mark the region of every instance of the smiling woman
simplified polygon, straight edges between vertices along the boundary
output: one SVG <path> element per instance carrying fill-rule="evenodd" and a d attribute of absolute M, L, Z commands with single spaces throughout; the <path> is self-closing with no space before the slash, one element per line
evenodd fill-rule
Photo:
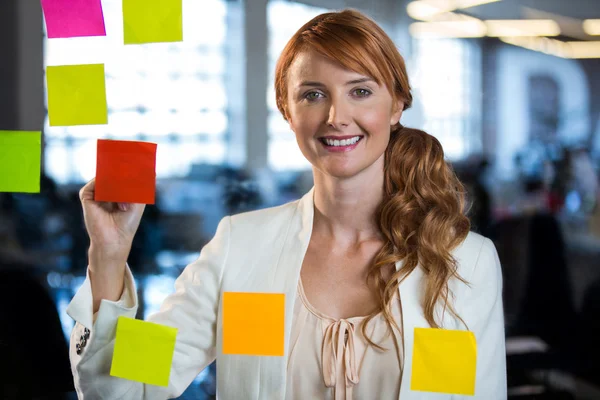
<path fill-rule="evenodd" d="M 93 201 L 93 179 L 80 192 L 90 242 L 88 278 L 69 306 L 69 314 L 78 322 L 72 335 L 71 361 L 80 397 L 158 399 L 178 397 L 200 371 L 217 358 L 217 392 L 221 399 L 455 399 L 468 394 L 482 400 L 506 398 L 506 381 L 501 269 L 492 241 L 469 231 L 462 185 L 444 159 L 443 147 L 431 134 L 401 126 L 402 112 L 411 106 L 412 97 L 404 62 L 390 38 L 369 18 L 353 10 L 318 15 L 299 29 L 284 48 L 275 71 L 276 104 L 294 133 L 301 152 L 313 167 L 314 186 L 302 199 L 280 206 L 223 218 L 214 237 L 175 282 L 176 291 L 166 299 L 159 312 L 149 317 L 150 322 L 178 328 L 168 387 L 160 387 L 109 377 L 116 320 L 121 316 L 135 316 L 137 306 L 135 282 L 126 261 L 144 209 L 139 205 L 104 204 Z M 264 292 L 284 295 L 268 307 L 249 305 Z M 232 309 L 224 299 L 228 293 L 242 294 L 245 300 Z M 84 347 L 77 348 L 77 338 L 92 331 Z M 255 349 L 266 343 L 271 347 L 267 353 Z"/>
<path fill-rule="evenodd" d="M 382 314 L 390 330 L 397 328 L 403 333 L 393 307 L 400 283 L 418 268 L 423 270 L 421 310 L 429 327 L 443 327 L 438 309 L 447 310 L 465 328 L 474 321 L 465 321 L 457 311 L 451 288 L 457 281 L 466 285 L 455 251 L 469 237 L 469 222 L 465 214 L 464 188 L 446 161 L 438 139 L 422 131 L 402 127 L 400 123 L 402 112 L 411 106 L 412 96 L 404 61 L 392 41 L 378 25 L 358 12 L 347 10 L 342 12 L 321 14 L 304 25 L 288 42 L 276 66 L 275 87 L 277 106 L 295 134 L 301 151 L 314 168 L 316 213 L 312 234 L 326 239 L 309 247 L 307 258 L 314 254 L 314 263 L 304 261 L 301 273 L 307 300 L 329 315 L 367 315 L 359 324 L 363 339 L 374 348 L 383 348 L 372 340 L 377 328 L 368 333 L 369 322 Z M 349 260 L 366 274 L 366 294 L 355 290 L 358 286 L 339 284 L 351 278 L 328 275 L 326 266 L 337 262 L 319 250 L 328 245 L 345 249 L 363 241 L 362 236 L 378 244 L 369 251 L 358 251 L 359 256 Z M 367 371 L 383 372 L 395 363 L 382 356 Z M 504 387 L 504 371 L 499 369 L 493 386 Z M 307 385 L 294 374 L 294 391 Z M 495 312 L 497 330 L 502 333 L 502 315 Z M 292 354 L 290 364 L 299 370 L 304 367 L 292 363 L 302 356 Z M 396 384 L 389 382 L 384 387 L 385 392 L 394 392 Z M 336 392 L 351 392 L 346 385 L 336 385 Z M 345 266 L 342 275 L 351 274 L 355 267 Z M 368 384 L 361 388 L 361 398 L 368 394 Z M 395 269 L 398 262 L 404 263 L 402 269 Z M 503 334 L 495 337 L 502 345 Z M 356 308 L 347 305 L 360 302 Z"/>
<path fill-rule="evenodd" d="M 388 281 L 379 281 L 379 300 L 381 309 L 387 309 L 397 288 L 398 278 L 415 268 L 420 258 L 427 257 L 431 276 L 427 281 L 425 317 L 432 326 L 438 326 L 433 317 L 433 308 L 438 301 L 447 299 L 447 283 L 457 267 L 449 252 L 467 237 L 469 223 L 464 213 L 463 187 L 445 161 L 441 146 L 435 137 L 418 130 L 403 128 L 399 122 L 403 111 L 411 106 L 412 97 L 403 59 L 389 37 L 372 21 L 353 11 L 323 14 L 304 25 L 288 43 L 277 64 L 275 85 L 278 107 L 296 135 L 300 149 L 315 168 L 315 185 L 327 179 L 350 178 L 355 181 L 374 182 L 374 189 L 385 187 L 376 215 L 379 227 L 389 241 L 379 253 L 370 272 L 370 278 L 377 280 L 383 270 L 390 268 L 390 261 L 406 260 L 405 269 Z"/>

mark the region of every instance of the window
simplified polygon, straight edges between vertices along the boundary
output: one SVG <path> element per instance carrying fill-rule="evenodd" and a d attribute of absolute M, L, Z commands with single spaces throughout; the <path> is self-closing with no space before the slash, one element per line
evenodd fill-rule
<path fill-rule="evenodd" d="M 269 46 L 268 50 L 269 64 L 269 85 L 267 93 L 269 142 L 268 151 L 268 161 L 271 168 L 275 170 L 302 170 L 309 169 L 310 165 L 299 150 L 293 133 L 277 108 L 275 98 L 275 93 L 273 85 L 276 62 L 287 42 L 299 28 L 315 16 L 328 11 L 327 9 L 309 6 L 303 4 L 279 0 L 274 0 L 268 2 L 267 15 L 269 34 Z"/>
<path fill-rule="evenodd" d="M 105 63 L 106 84 L 109 121 L 107 125 L 64 127 L 50 127 L 47 117 L 45 125 L 45 172 L 59 183 L 75 183 L 89 180 L 95 175 L 96 143 L 98 138 L 147 141 L 157 143 L 157 178 L 185 176 L 193 164 L 201 162 L 216 164 L 225 161 L 227 146 L 228 118 L 228 105 L 225 82 L 227 60 L 225 51 L 227 6 L 225 0 L 183 0 L 184 41 L 175 43 L 157 43 L 142 45 L 123 45 L 122 0 L 102 0 L 107 36 L 45 40 L 44 66 L 55 65 Z"/>
<path fill-rule="evenodd" d="M 482 150 L 481 131 L 481 56 L 478 42 L 456 39 L 414 39 L 414 70 L 410 75 L 416 102 L 420 102 L 423 116 L 423 124 L 422 129 L 438 138 L 443 146 L 447 158 L 452 161 L 457 161 Z"/>

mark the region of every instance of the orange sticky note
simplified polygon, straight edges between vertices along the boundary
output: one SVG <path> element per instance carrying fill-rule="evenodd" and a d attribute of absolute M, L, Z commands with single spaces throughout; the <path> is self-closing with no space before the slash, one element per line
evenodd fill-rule
<path fill-rule="evenodd" d="M 477 348 L 475 335 L 469 331 L 426 328 L 415 328 L 414 333 L 411 386 L 411 390 L 466 395 L 475 395 Z"/>
<path fill-rule="evenodd" d="M 157 145 L 153 143 L 131 141 L 105 140 L 100 139 L 97 143 L 97 159 L 95 201 L 155 204 L 156 172 L 156 155 Z"/>
<path fill-rule="evenodd" d="M 284 356 L 284 331 L 285 295 L 276 293 L 252 293 L 224 292 L 223 297 L 223 321 L 223 354 L 270 356 Z"/>

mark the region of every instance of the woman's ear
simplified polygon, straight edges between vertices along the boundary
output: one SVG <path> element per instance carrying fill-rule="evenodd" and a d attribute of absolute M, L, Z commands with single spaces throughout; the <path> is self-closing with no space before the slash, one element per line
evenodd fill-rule
<path fill-rule="evenodd" d="M 399 101 L 394 102 L 394 107 L 390 122 L 390 125 L 396 125 L 400 120 L 403 112 L 404 106 L 404 102 L 399 100 Z"/>
<path fill-rule="evenodd" d="M 392 118 L 390 120 L 390 125 L 396 125 L 399 121 L 400 123 L 400 119 L 402 116 L 402 112 L 404 107 L 404 103 L 400 101 L 399 103 L 398 101 L 396 108 L 392 114 Z"/>

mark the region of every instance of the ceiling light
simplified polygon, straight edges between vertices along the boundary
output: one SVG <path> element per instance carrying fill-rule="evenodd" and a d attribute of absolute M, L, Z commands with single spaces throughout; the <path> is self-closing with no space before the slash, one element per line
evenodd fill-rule
<path fill-rule="evenodd" d="M 600 58 L 600 41 L 572 41 L 570 42 L 566 42 L 568 49 L 569 58 L 575 58 L 579 59 L 588 58 Z"/>
<path fill-rule="evenodd" d="M 554 20 L 487 20 L 485 22 L 487 26 L 487 35 L 491 37 L 506 37 L 529 36 L 558 36 L 561 32 L 559 25 Z"/>
<path fill-rule="evenodd" d="M 448 15 L 442 15 L 449 13 L 454 10 L 473 7 L 484 4 L 501 1 L 502 0 L 417 0 L 407 4 L 406 10 L 408 15 L 415 20 L 427 21 L 431 21 L 442 18 L 446 20 Z"/>
<path fill-rule="evenodd" d="M 455 0 L 455 4 L 456 2 L 458 4 L 457 8 L 461 8 L 461 9 L 473 7 L 482 5 L 502 1 L 500 0 Z"/>
<path fill-rule="evenodd" d="M 600 41 L 573 41 L 565 42 L 558 40 L 542 37 L 502 37 L 499 39 L 506 43 L 555 56 L 565 58 L 575 59 L 592 58 L 600 58 Z"/>
<path fill-rule="evenodd" d="M 431 21 L 438 15 L 443 12 L 448 11 L 428 3 L 424 1 L 413 1 L 408 4 L 406 10 L 408 15 L 412 18 L 416 20 L 427 21 Z"/>
<path fill-rule="evenodd" d="M 600 19 L 587 19 L 589 20 L 584 20 L 583 25 L 583 29 L 587 35 L 600 35 Z"/>
<path fill-rule="evenodd" d="M 425 22 L 420 22 L 412 23 L 409 27 L 409 31 L 412 36 L 416 38 L 471 38 L 484 37 L 486 33 L 486 26 L 482 21 L 475 19 L 471 20 L 455 21 Z"/>
<path fill-rule="evenodd" d="M 437 8 L 448 11 L 459 9 L 468 8 L 501 1 L 502 0 L 419 0 L 422 2 L 427 3 Z"/>
<path fill-rule="evenodd" d="M 516 37 L 499 37 L 503 42 L 535 51 L 563 58 L 568 58 L 565 42 L 544 37 L 522 37 L 518 36 Z"/>

